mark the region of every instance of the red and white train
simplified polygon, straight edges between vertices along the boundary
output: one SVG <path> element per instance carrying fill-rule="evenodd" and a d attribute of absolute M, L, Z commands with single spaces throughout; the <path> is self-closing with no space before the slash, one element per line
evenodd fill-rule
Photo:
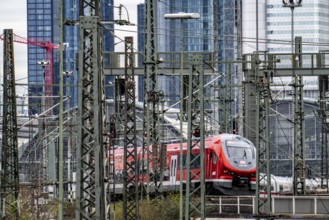
<path fill-rule="evenodd" d="M 249 140 L 239 135 L 231 134 L 222 134 L 205 138 L 205 177 L 207 192 L 210 193 L 221 193 L 230 195 L 243 194 L 250 194 L 254 192 L 256 181 L 255 175 L 256 173 L 256 148 Z M 183 151 L 183 158 L 180 157 L 180 143 L 173 144 L 166 144 L 166 165 L 165 170 L 163 173 L 163 191 L 178 191 L 180 184 L 180 177 L 181 175 L 184 183 L 186 180 L 186 165 L 187 143 L 183 143 L 182 147 Z M 114 151 L 114 167 L 117 179 L 119 180 L 122 176 L 124 156 L 122 151 L 125 151 L 121 148 Z M 138 164 L 140 172 L 142 172 L 142 158 L 141 148 L 138 148 Z M 191 168 L 196 173 L 200 167 L 198 163 L 194 163 Z M 183 166 L 182 173 L 180 173 L 180 160 L 183 159 Z M 199 154 L 199 149 L 195 149 L 192 154 Z M 199 184 L 198 181 L 194 181 L 193 184 Z M 130 163 L 135 163 L 137 162 L 130 161 Z M 118 194 L 121 190 L 117 190 Z M 121 183 L 117 186 L 120 187 Z M 152 167 L 151 172 L 153 173 Z"/>

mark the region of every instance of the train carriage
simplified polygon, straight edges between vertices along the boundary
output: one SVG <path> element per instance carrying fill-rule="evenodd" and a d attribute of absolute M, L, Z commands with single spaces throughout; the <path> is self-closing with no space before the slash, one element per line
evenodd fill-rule
<path fill-rule="evenodd" d="M 230 134 L 221 134 L 205 138 L 205 180 L 208 193 L 220 193 L 232 195 L 239 194 L 249 194 L 254 193 L 255 186 L 256 160 L 256 150 L 254 145 L 248 140 L 240 135 Z M 182 143 L 183 158 L 180 157 L 180 143 L 166 144 L 165 149 L 165 165 L 162 177 L 163 179 L 163 191 L 178 191 L 180 184 L 180 177 L 181 175 L 184 183 L 186 182 L 186 165 L 187 143 Z M 122 179 L 123 163 L 123 149 L 117 149 L 114 153 L 114 159 L 116 178 L 118 180 Z M 141 184 L 146 181 L 145 175 L 141 175 L 143 172 L 143 165 L 145 162 L 142 157 L 141 149 L 139 146 L 138 154 L 139 161 L 129 161 L 139 167 L 139 179 Z M 196 161 L 190 166 L 193 172 L 198 173 L 201 165 Z M 156 176 L 156 172 L 150 166 L 150 176 Z M 199 153 L 199 148 L 193 149 L 192 156 Z M 183 165 L 182 173 L 180 173 L 180 162 L 181 158 Z M 199 184 L 199 180 L 194 180 L 194 184 Z M 128 175 L 135 175 L 132 173 L 128 172 Z"/>

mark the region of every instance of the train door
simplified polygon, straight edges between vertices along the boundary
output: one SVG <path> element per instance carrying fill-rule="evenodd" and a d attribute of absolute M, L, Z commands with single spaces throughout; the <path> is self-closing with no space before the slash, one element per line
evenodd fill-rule
<path fill-rule="evenodd" d="M 169 181 L 170 179 L 170 185 L 175 185 L 176 183 L 177 168 L 177 164 L 178 158 L 177 160 L 177 155 L 173 155 L 171 156 L 170 169 L 170 176 Z"/>

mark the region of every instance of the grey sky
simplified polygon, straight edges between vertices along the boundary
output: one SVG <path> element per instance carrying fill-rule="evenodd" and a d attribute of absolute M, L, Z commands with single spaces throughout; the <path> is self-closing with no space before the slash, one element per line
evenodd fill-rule
<path fill-rule="evenodd" d="M 6 0 L 6 3 L 2 2 L 0 9 L 0 34 L 2 34 L 4 29 L 13 29 L 15 34 L 23 37 L 27 37 L 26 10 L 26 1 L 22 0 Z M 15 55 L 15 66 L 16 80 L 25 78 L 26 79 L 17 81 L 17 83 L 26 83 L 27 71 L 27 46 L 23 44 L 16 43 L 14 47 Z M 141 2 L 136 2 L 132 0 L 114 0 L 115 6 L 124 5 L 128 9 L 130 21 L 135 24 L 137 24 L 137 4 Z M 135 48 L 137 48 L 137 42 L 136 33 L 130 32 L 126 33 L 122 31 L 116 31 L 115 35 L 122 39 L 126 36 L 134 36 Z M 3 42 L 0 42 L 0 73 L 1 81 L 2 83 L 3 71 Z M 136 31 L 137 27 L 117 26 L 115 28 L 126 30 Z M 17 89 L 17 94 L 26 94 L 27 92 L 26 87 L 19 86 Z M 123 43 L 118 43 L 114 50 L 119 51 L 123 51 L 124 46 Z M 114 15 L 115 19 L 119 19 L 118 17 L 119 12 L 116 7 L 114 10 Z M 123 18 L 125 18 L 125 11 L 123 11 Z M 116 42 L 119 42 L 118 38 L 116 38 Z"/>
<path fill-rule="evenodd" d="M 2 2 L 0 9 L 0 30 L 1 36 L 3 33 L 3 29 L 13 29 L 14 33 L 25 38 L 26 34 L 26 2 L 21 0 L 11 0 L 5 2 L 7 3 Z M 14 47 L 15 66 L 16 80 L 26 78 L 27 74 L 27 49 L 26 45 L 22 44 L 15 44 Z M 3 43 L 1 40 L 0 45 L 0 76 L 2 82 L 3 72 Z M 17 87 L 17 93 L 23 94 L 27 92 L 26 87 Z M 22 83 L 26 82 L 26 80 L 20 80 L 16 83 Z"/>

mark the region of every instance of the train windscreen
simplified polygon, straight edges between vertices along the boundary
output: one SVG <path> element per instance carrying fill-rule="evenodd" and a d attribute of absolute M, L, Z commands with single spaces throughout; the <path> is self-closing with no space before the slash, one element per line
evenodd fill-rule
<path fill-rule="evenodd" d="M 254 154 L 252 149 L 250 145 L 246 142 L 240 141 L 227 141 L 226 145 L 227 149 L 228 155 L 230 158 L 241 159 L 252 159 L 254 158 Z"/>

